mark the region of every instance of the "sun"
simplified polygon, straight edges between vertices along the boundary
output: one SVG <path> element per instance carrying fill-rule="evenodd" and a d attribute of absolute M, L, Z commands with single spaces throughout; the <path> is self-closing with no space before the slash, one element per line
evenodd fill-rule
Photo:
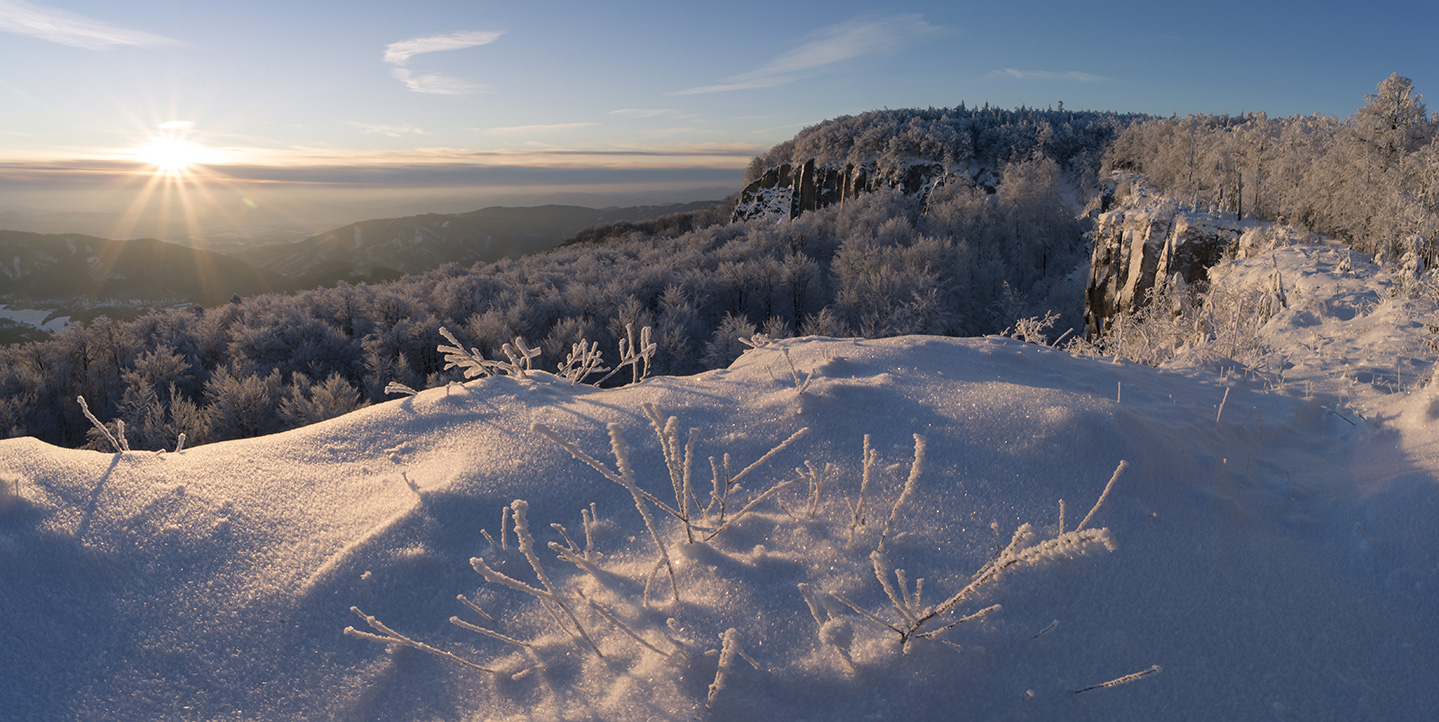
<path fill-rule="evenodd" d="M 136 149 L 136 157 L 142 162 L 154 167 L 157 173 L 174 176 L 185 174 L 194 166 L 204 162 L 208 154 L 207 149 L 197 143 L 179 138 L 167 137 L 155 137 L 148 144 Z"/>

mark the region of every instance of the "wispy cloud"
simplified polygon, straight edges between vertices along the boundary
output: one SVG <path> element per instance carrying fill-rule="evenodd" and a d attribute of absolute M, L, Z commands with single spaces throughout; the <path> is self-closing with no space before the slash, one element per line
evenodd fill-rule
<path fill-rule="evenodd" d="M 778 56 L 754 70 L 726 78 L 720 83 L 675 91 L 670 95 L 690 95 L 771 87 L 789 83 L 814 74 L 825 67 L 860 56 L 894 51 L 925 37 L 939 33 L 942 29 L 929 23 L 918 14 L 903 14 L 877 18 L 864 17 L 829 26 L 814 33 L 797 47 Z"/>
<path fill-rule="evenodd" d="M 442 51 L 463 49 L 492 43 L 502 35 L 504 31 L 464 31 L 456 33 L 404 40 L 388 45 L 382 59 L 386 63 L 403 66 L 415 55 Z"/>
<path fill-rule="evenodd" d="M 346 121 L 347 124 L 366 134 L 381 135 L 392 137 L 401 137 L 409 135 L 428 135 L 427 131 L 415 126 L 407 124 L 395 125 L 391 124 L 374 124 L 355 121 Z"/>
<path fill-rule="evenodd" d="M 679 111 L 674 109 L 631 109 L 619 109 L 610 111 L 610 114 L 624 117 L 635 118 L 678 117 L 691 117 L 693 116 L 683 114 Z"/>
<path fill-rule="evenodd" d="M 409 89 L 420 93 L 443 95 L 456 95 L 473 93 L 483 89 L 482 86 L 460 79 L 433 73 L 417 74 L 406 68 L 394 68 L 391 72 L 392 76 L 401 81 Z"/>
<path fill-rule="evenodd" d="M 0 31 L 25 35 L 60 44 L 92 50 L 110 50 L 120 46 L 148 46 L 180 43 L 172 39 L 140 31 L 116 27 L 70 12 L 40 7 L 21 0 L 0 0 Z"/>
<path fill-rule="evenodd" d="M 410 90 L 430 94 L 453 95 L 477 92 L 483 88 L 471 82 L 434 73 L 418 74 L 406 67 L 410 59 L 416 55 L 452 50 L 464 49 L 492 43 L 502 36 L 504 31 L 465 31 L 455 33 L 402 40 L 387 46 L 381 60 L 395 66 L 391 71 L 391 75 L 406 85 Z"/>
<path fill-rule="evenodd" d="M 1109 79 L 1104 77 L 1077 71 L 1028 71 L 1007 68 L 995 71 L 991 75 L 1009 77 L 1019 79 L 1064 80 L 1079 82 L 1096 82 Z"/>
<path fill-rule="evenodd" d="M 594 122 L 570 122 L 566 123 L 538 124 L 486 128 L 486 132 L 503 134 L 518 133 L 530 133 L 573 129 L 600 125 Z"/>

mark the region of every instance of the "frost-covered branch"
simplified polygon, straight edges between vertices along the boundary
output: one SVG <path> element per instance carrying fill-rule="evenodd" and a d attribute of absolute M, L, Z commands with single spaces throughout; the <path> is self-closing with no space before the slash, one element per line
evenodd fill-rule
<path fill-rule="evenodd" d="M 620 362 L 605 376 L 595 384 L 600 385 L 622 369 L 629 367 L 632 372 L 632 383 L 638 383 L 648 376 L 652 358 L 657 349 L 657 344 L 653 343 L 651 327 L 646 326 L 641 329 L 637 343 L 632 323 L 625 325 L 627 337 L 619 340 L 619 348 Z"/>
<path fill-rule="evenodd" d="M 901 504 L 912 490 L 920 470 L 923 456 L 923 439 L 916 434 L 916 459 L 904 491 L 892 511 L 879 547 L 869 556 L 875 576 L 900 619 L 893 623 L 851 601 L 837 592 L 828 592 L 829 596 L 875 624 L 898 634 L 902 645 L 907 647 L 914 638 L 930 639 L 954 627 L 986 616 L 1000 609 L 999 605 L 991 605 L 938 628 L 926 628 L 930 623 L 948 614 L 1009 571 L 1046 562 L 1083 556 L 1102 550 L 1113 552 L 1115 545 L 1108 528 L 1084 529 L 1087 523 L 1102 505 L 1117 479 L 1128 465 L 1122 461 L 1091 511 L 1074 531 L 1060 532 L 1054 538 L 1038 541 L 1033 525 L 1025 523 L 1017 528 L 1008 544 L 1002 548 L 972 576 L 965 586 L 936 605 L 923 606 L 924 579 L 916 579 L 912 589 L 905 569 L 891 569 L 882 545 Z M 817 609 L 811 601 L 811 612 L 819 622 Z M 809 590 L 803 590 L 809 603 Z"/>
<path fill-rule="evenodd" d="M 388 644 L 406 646 L 453 661 L 465 666 L 481 671 L 493 674 L 500 674 L 500 672 L 475 663 L 453 654 L 400 634 L 387 626 L 376 618 L 362 612 L 358 607 L 352 606 L 350 610 L 381 634 L 358 630 L 353 627 L 346 627 L 342 632 L 347 636 Z"/>
<path fill-rule="evenodd" d="M 592 374 L 607 372 L 608 368 L 602 366 L 603 360 L 598 341 L 588 342 L 583 338 L 573 344 L 564 362 L 557 370 L 557 375 L 566 380 L 573 386 L 581 382 Z"/>
<path fill-rule="evenodd" d="M 128 443 L 117 439 L 93 414 L 90 410 L 86 401 L 83 396 L 78 396 L 77 400 L 85 417 L 108 439 L 117 453 L 124 453 L 129 451 Z M 123 422 L 120 422 L 119 430 L 121 439 L 124 439 Z"/>
<path fill-rule="evenodd" d="M 586 643 L 600 657 L 604 656 L 562 596 L 558 592 L 543 568 L 534 550 L 533 538 L 529 531 L 527 519 L 527 501 L 516 500 L 511 504 L 515 530 L 520 552 L 524 555 L 544 589 L 540 589 L 491 568 L 482 558 L 476 557 L 470 560 L 471 566 L 489 582 L 499 584 L 531 595 L 544 602 L 549 602 L 560 609 L 575 627 L 576 635 Z M 547 605 L 543 605 L 563 630 L 564 625 L 558 614 Z"/>

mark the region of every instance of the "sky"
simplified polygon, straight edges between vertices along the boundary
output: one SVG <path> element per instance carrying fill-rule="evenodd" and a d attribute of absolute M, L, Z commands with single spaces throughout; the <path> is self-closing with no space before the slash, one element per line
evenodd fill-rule
<path fill-rule="evenodd" d="M 1439 85 L 1439 52 L 1426 36 L 1439 12 L 1420 3 L 1312 4 L 1302 13 L 1267 2 L 1205 4 L 1204 11 L 1161 3 L 1074 3 L 832 2 L 822 6 L 735 1 L 726 3 L 417 1 L 405 3 L 354 1 L 199 3 L 176 0 L 0 0 L 0 182 L 0 226 L 169 236 L 276 225 L 321 230 L 358 219 L 425 211 L 458 212 L 490 205 L 570 202 L 593 206 L 714 199 L 736 189 L 748 159 L 823 119 L 875 109 L 981 104 L 1186 114 L 1196 112 L 1347 115 L 1391 72 L 1410 76 L 1421 93 Z"/>

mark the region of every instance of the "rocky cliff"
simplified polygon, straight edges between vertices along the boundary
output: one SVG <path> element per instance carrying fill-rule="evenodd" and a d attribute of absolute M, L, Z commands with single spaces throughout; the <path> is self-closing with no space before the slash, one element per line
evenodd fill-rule
<path fill-rule="evenodd" d="M 961 179 L 993 192 L 995 178 L 988 170 L 971 174 L 957 174 L 940 162 L 918 160 L 898 165 L 882 166 L 875 162 L 860 164 L 847 163 L 842 166 L 817 164 L 812 157 L 797 166 L 787 163 L 767 170 L 743 189 L 732 217 L 734 221 L 757 219 L 786 220 L 794 218 L 804 212 L 843 203 L 860 195 L 883 188 L 894 188 L 906 194 L 924 196 L 936 187 Z"/>
<path fill-rule="evenodd" d="M 1115 194 L 1119 206 L 1111 209 L 1101 208 L 1095 219 L 1094 244 L 1086 293 L 1086 328 L 1091 335 L 1103 330 L 1116 314 L 1133 312 L 1150 300 L 1167 284 L 1180 277 L 1188 284 L 1207 284 L 1209 269 L 1226 254 L 1236 252 L 1250 224 L 1204 212 L 1184 212 L 1176 201 L 1158 195 L 1145 187 L 1136 179 L 1127 178 L 1115 181 L 1123 190 Z"/>

